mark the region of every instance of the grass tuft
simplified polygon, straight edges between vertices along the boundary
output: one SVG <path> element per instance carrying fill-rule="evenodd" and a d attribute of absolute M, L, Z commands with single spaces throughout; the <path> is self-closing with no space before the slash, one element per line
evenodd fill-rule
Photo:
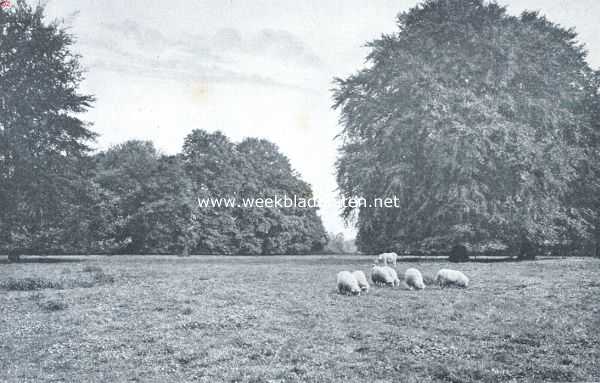
<path fill-rule="evenodd" d="M 68 304 L 65 302 L 61 300 L 55 299 L 50 299 L 46 301 L 38 303 L 39 307 L 43 310 L 49 312 L 61 311 L 67 308 Z"/>
<path fill-rule="evenodd" d="M 0 288 L 5 290 L 12 291 L 31 291 L 51 288 L 54 289 L 61 289 L 64 287 L 60 282 L 46 279 L 39 277 L 26 277 L 24 278 L 9 278 L 4 281 L 0 281 Z"/>
<path fill-rule="evenodd" d="M 83 272 L 90 273 L 104 273 L 103 269 L 99 266 L 95 265 L 86 265 L 82 270 Z"/>
<path fill-rule="evenodd" d="M 77 275 L 69 274 L 65 275 L 64 271 L 57 275 L 52 279 L 40 277 L 24 277 L 18 278 L 10 277 L 5 280 L 0 280 L 0 290 L 15 291 L 33 291 L 45 289 L 62 289 L 82 287 L 85 288 L 91 288 L 95 286 L 102 285 L 111 284 L 115 282 L 115 278 L 111 275 L 104 273 L 100 268 L 100 271 L 87 272 Z"/>

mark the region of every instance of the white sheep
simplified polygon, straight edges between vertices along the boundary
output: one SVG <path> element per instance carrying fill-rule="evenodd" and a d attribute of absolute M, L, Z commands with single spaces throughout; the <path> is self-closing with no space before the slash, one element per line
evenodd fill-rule
<path fill-rule="evenodd" d="M 394 281 L 392 274 L 389 273 L 386 266 L 379 266 L 374 264 L 371 270 L 371 280 L 377 285 L 393 285 Z"/>
<path fill-rule="evenodd" d="M 377 263 L 386 265 L 391 264 L 396 265 L 398 256 L 395 252 L 392 252 L 388 253 L 383 253 L 379 254 L 376 260 Z"/>
<path fill-rule="evenodd" d="M 400 284 L 396 271 L 392 268 L 388 266 L 383 266 L 373 265 L 371 273 L 371 278 L 374 283 L 378 285 L 384 285 L 399 286 Z"/>
<path fill-rule="evenodd" d="M 413 288 L 419 290 L 424 289 L 425 286 L 421 272 L 415 268 L 410 268 L 406 270 L 404 277 L 404 281 L 411 291 Z"/>
<path fill-rule="evenodd" d="M 348 271 L 342 271 L 337 274 L 337 289 L 338 293 L 343 294 L 360 295 L 361 290 L 358 282 L 352 273 Z"/>
<path fill-rule="evenodd" d="M 468 287 L 469 279 L 461 272 L 456 270 L 446 269 L 442 269 L 437 272 L 435 278 L 435 282 L 439 284 L 441 287 L 454 286 L 465 288 Z"/>
<path fill-rule="evenodd" d="M 361 290 L 368 293 L 370 287 L 366 276 L 364 272 L 359 270 L 357 270 L 352 272 L 352 274 L 355 278 L 356 279 Z"/>
<path fill-rule="evenodd" d="M 392 286 L 400 286 L 400 281 L 397 274 L 396 270 L 394 268 L 387 266 L 383 266 L 383 268 L 390 276 L 392 280 Z"/>

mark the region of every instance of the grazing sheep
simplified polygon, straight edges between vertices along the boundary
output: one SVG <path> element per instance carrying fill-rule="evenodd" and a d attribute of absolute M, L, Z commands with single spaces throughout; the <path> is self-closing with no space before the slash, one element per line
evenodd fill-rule
<path fill-rule="evenodd" d="M 387 270 L 388 268 L 387 266 L 383 266 L 373 265 L 371 272 L 371 279 L 375 285 L 394 285 L 393 275 Z"/>
<path fill-rule="evenodd" d="M 352 273 L 348 271 L 342 271 L 337 274 L 337 289 L 338 293 L 343 294 L 360 295 L 361 290 L 358 282 Z"/>
<path fill-rule="evenodd" d="M 373 265 L 371 273 L 371 278 L 374 283 L 378 285 L 383 285 L 400 286 L 400 281 L 395 270 L 388 266 L 383 266 Z"/>
<path fill-rule="evenodd" d="M 392 286 L 400 286 L 400 281 L 397 274 L 396 270 L 394 268 L 387 266 L 383 266 L 384 270 L 389 274 L 392 280 Z"/>
<path fill-rule="evenodd" d="M 415 289 L 420 290 L 425 288 L 425 284 L 424 284 L 422 275 L 418 269 L 414 268 L 410 268 L 405 271 L 404 280 L 409 289 Z"/>
<path fill-rule="evenodd" d="M 353 271 L 352 274 L 355 278 L 356 279 L 361 290 L 368 293 L 370 287 L 365 274 L 363 271 L 357 270 L 358 271 Z"/>
<path fill-rule="evenodd" d="M 469 279 L 461 272 L 456 270 L 446 269 L 440 269 L 436 275 L 435 280 L 441 287 L 454 286 L 465 288 L 468 287 Z"/>
<path fill-rule="evenodd" d="M 391 264 L 396 265 L 397 263 L 397 259 L 398 255 L 394 252 L 389 252 L 391 253 L 382 253 L 378 255 L 377 259 L 377 263 L 386 265 Z"/>

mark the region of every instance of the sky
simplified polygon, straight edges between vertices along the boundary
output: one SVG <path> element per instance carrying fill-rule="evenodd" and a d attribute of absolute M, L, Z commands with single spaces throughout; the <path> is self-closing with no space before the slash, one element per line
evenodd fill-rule
<path fill-rule="evenodd" d="M 310 183 L 321 204 L 320 214 L 327 230 L 353 236 L 354 229 L 343 222 L 336 205 L 335 161 L 339 142 L 333 139 L 341 130 L 337 112 L 331 109 L 333 78 L 347 76 L 363 67 L 368 50 L 364 45 L 382 34 L 396 32 L 395 15 L 416 5 L 418 1 L 410 0 L 170 0 L 48 0 L 46 7 L 47 19 L 61 19 L 77 39 L 73 49 L 82 55 L 82 62 L 87 72 L 81 90 L 96 96 L 95 106 L 83 116 L 100 135 L 95 147 L 102 149 L 132 139 L 151 140 L 165 154 L 180 152 L 184 137 L 194 129 L 220 130 L 237 143 L 246 137 L 261 137 L 276 143 L 303 179 Z M 595 68 L 600 68 L 600 0 L 501 0 L 511 14 L 518 14 L 524 10 L 539 10 L 551 20 L 565 27 L 574 27 L 589 51 L 588 62 Z"/>

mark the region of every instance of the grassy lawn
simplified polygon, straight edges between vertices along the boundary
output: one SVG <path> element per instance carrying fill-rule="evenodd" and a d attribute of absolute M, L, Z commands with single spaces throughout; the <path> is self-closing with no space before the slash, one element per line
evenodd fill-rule
<path fill-rule="evenodd" d="M 441 267 L 459 268 L 472 279 L 469 289 L 440 289 L 429 285 L 424 291 L 372 287 L 371 293 L 358 297 L 340 296 L 335 293 L 335 274 L 341 270 L 369 270 L 373 257 L 115 257 L 82 257 L 80 262 L 0 264 L 0 382 L 131 382 L 282 382 L 305 381 L 373 382 L 600 381 L 600 259 L 553 259 L 534 262 L 472 263 L 453 265 L 438 261 L 398 263 L 397 270 L 401 276 L 408 267 L 418 267 L 425 276 L 433 276 Z"/>

